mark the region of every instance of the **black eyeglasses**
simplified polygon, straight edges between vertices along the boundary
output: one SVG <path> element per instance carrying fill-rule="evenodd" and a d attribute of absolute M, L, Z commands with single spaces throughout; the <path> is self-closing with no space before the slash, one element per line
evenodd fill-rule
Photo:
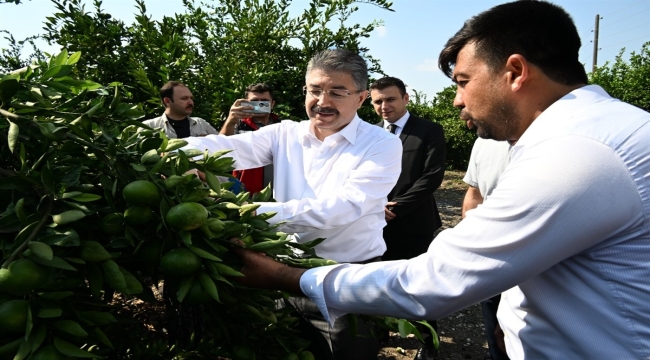
<path fill-rule="evenodd" d="M 334 89 L 326 90 L 318 89 L 308 90 L 306 86 L 303 89 L 303 94 L 305 95 L 309 94 L 311 96 L 315 98 L 320 98 L 325 92 L 331 100 L 340 100 L 344 99 L 353 94 L 361 93 L 364 90 L 351 91 L 344 89 Z"/>

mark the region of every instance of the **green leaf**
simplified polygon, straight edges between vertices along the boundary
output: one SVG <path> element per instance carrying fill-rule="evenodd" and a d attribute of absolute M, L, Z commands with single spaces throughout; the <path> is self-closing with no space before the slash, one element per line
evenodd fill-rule
<path fill-rule="evenodd" d="M 161 150 L 164 152 L 168 152 L 179 149 L 187 145 L 187 141 L 180 139 L 169 139 L 166 145 L 163 139 L 163 146 L 164 144 L 165 148 Z"/>
<path fill-rule="evenodd" d="M 49 193 L 54 194 L 58 193 L 57 192 L 56 185 L 56 180 L 54 175 L 50 169 L 49 162 L 42 168 L 41 173 L 41 180 L 43 184 L 43 186 L 47 189 Z"/>
<path fill-rule="evenodd" d="M 113 259 L 102 262 L 102 266 L 104 278 L 110 287 L 115 290 L 124 293 L 128 293 L 127 283 L 123 273 L 120 270 L 119 266 Z"/>
<path fill-rule="evenodd" d="M 68 334 L 78 337 L 87 337 L 88 333 L 82 328 L 80 324 L 74 321 L 70 320 L 61 320 L 51 324 L 56 328 Z"/>
<path fill-rule="evenodd" d="M 61 70 L 63 66 L 59 65 L 57 66 L 55 66 L 49 69 L 42 75 L 42 79 L 45 80 L 49 79 L 56 76 Z"/>
<path fill-rule="evenodd" d="M 62 309 L 60 308 L 40 308 L 37 315 L 40 318 L 51 318 L 60 317 L 62 314 Z"/>
<path fill-rule="evenodd" d="M 30 242 L 28 245 L 29 249 L 31 250 L 33 254 L 42 259 L 50 261 L 53 259 L 53 252 L 50 246 L 41 242 Z"/>
<path fill-rule="evenodd" d="M 406 337 L 411 333 L 413 329 L 413 325 L 405 319 L 399 319 L 398 324 L 398 329 L 401 337 Z"/>
<path fill-rule="evenodd" d="M 86 216 L 82 211 L 76 210 L 71 210 L 55 215 L 52 216 L 53 221 L 58 225 L 62 225 L 70 223 L 81 219 L 85 217 Z"/>
<path fill-rule="evenodd" d="M 65 355 L 73 357 L 86 358 L 98 358 L 102 359 L 105 357 L 90 353 L 84 350 L 78 348 L 77 346 L 70 343 L 57 337 L 54 337 L 54 344 L 58 351 Z"/>
<path fill-rule="evenodd" d="M 218 302 L 220 302 L 220 301 L 216 286 L 212 279 L 205 273 L 203 272 L 199 272 L 198 276 L 201 284 L 206 291 L 212 298 Z"/>
<path fill-rule="evenodd" d="M 27 358 L 31 351 L 31 344 L 30 342 L 26 340 L 21 343 L 19 348 L 18 351 L 13 359 L 16 360 L 22 360 Z"/>
<path fill-rule="evenodd" d="M 54 65 L 62 65 L 66 63 L 68 58 L 68 53 L 66 49 L 63 49 L 56 57 L 54 60 Z"/>
<path fill-rule="evenodd" d="M 81 193 L 83 194 L 76 195 L 71 197 L 71 199 L 75 201 L 84 203 L 87 202 L 92 202 L 103 198 L 100 196 L 95 194 L 85 193 Z"/>
<path fill-rule="evenodd" d="M 193 283 L 194 279 L 194 277 L 185 277 L 181 282 L 178 289 L 177 293 L 177 297 L 178 301 L 182 303 L 183 300 L 189 291 Z"/>
<path fill-rule="evenodd" d="M 7 356 L 15 354 L 16 352 L 19 348 L 21 344 L 22 343 L 26 341 L 23 339 L 25 338 L 21 337 L 9 343 L 0 346 L 0 356 Z"/>
<path fill-rule="evenodd" d="M 143 291 L 143 286 L 137 278 L 131 273 L 125 269 L 121 267 L 120 266 L 120 270 L 124 276 L 126 282 L 127 288 L 126 294 L 132 295 L 142 293 Z"/>
<path fill-rule="evenodd" d="M 81 175 L 82 167 L 83 166 L 79 165 L 72 168 L 67 171 L 66 172 L 61 181 L 66 187 L 70 187 L 79 184 L 79 179 Z"/>
<path fill-rule="evenodd" d="M 96 325 L 105 325 L 117 322 L 117 320 L 111 313 L 99 311 L 79 311 L 78 313 L 80 317 L 89 321 Z"/>
<path fill-rule="evenodd" d="M 45 324 L 40 324 L 35 331 L 33 331 L 29 338 L 32 344 L 31 352 L 33 353 L 34 352 L 42 345 L 47 333 L 47 328 Z"/>
<path fill-rule="evenodd" d="M 217 178 L 215 175 L 208 171 L 205 172 L 205 177 L 209 187 L 212 190 L 216 193 L 219 194 L 221 193 L 221 183 Z"/>
<path fill-rule="evenodd" d="M 97 327 L 93 329 L 92 328 L 91 333 L 92 335 L 105 345 L 112 349 L 114 349 L 114 347 L 110 340 L 100 328 Z"/>
<path fill-rule="evenodd" d="M 219 262 L 223 261 L 219 258 L 200 248 L 190 245 L 186 244 L 187 248 L 188 248 L 198 256 L 206 259 L 218 262 Z"/>
<path fill-rule="evenodd" d="M 20 231 L 16 237 L 15 236 L 14 242 L 18 244 L 22 244 L 33 232 L 36 228 L 39 222 L 40 221 L 34 221 L 20 230 Z M 11 214 L 9 215 L 13 215 L 15 214 Z"/>
<path fill-rule="evenodd" d="M 0 81 L 0 100 L 3 102 L 9 103 L 11 98 L 17 93 L 20 87 L 19 84 L 19 80 L 5 76 Z"/>
<path fill-rule="evenodd" d="M 72 53 L 67 60 L 67 65 L 73 65 L 77 63 L 81 57 L 82 53 L 79 51 Z"/>
<path fill-rule="evenodd" d="M 19 133 L 19 129 L 18 125 L 13 122 L 9 121 L 10 127 L 9 126 L 8 136 L 8 140 L 9 150 L 13 153 L 14 153 L 16 145 L 18 141 Z"/>
<path fill-rule="evenodd" d="M 72 266 L 67 262 L 61 258 L 59 257 L 53 256 L 52 260 L 47 260 L 37 257 L 33 256 L 35 257 L 31 257 L 31 260 L 40 264 L 51 267 L 65 270 L 76 271 L 77 269 Z"/>
<path fill-rule="evenodd" d="M 130 166 L 135 170 L 141 172 L 147 171 L 147 168 L 144 166 L 140 164 L 134 163 L 130 163 Z"/>
<path fill-rule="evenodd" d="M 72 247 L 80 245 L 80 239 L 78 233 L 72 229 L 61 231 L 54 229 L 48 229 L 47 235 L 39 239 L 39 241 L 51 246 L 53 245 L 65 247 Z"/>

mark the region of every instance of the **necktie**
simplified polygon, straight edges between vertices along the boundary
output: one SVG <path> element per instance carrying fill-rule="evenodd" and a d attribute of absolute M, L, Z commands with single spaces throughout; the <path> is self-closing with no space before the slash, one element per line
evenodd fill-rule
<path fill-rule="evenodd" d="M 395 134 L 397 129 L 397 125 L 393 124 L 390 124 L 388 128 L 389 128 L 390 133 Z"/>

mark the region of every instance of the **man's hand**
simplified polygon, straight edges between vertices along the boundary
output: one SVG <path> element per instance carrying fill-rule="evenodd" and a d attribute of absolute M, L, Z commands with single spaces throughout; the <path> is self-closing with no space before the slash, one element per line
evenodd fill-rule
<path fill-rule="evenodd" d="M 393 220 L 396 216 L 397 215 L 392 212 L 392 207 L 398 204 L 396 203 L 398 202 L 388 202 L 385 208 L 385 219 L 387 222 Z"/>
<path fill-rule="evenodd" d="M 221 130 L 220 129 L 220 134 L 229 136 L 234 134 L 234 130 L 236 125 L 240 119 L 244 118 L 251 117 L 251 113 L 246 110 L 254 110 L 254 108 L 250 106 L 241 106 L 241 102 L 248 100 L 246 99 L 237 99 L 231 107 L 229 114 Z"/>
<path fill-rule="evenodd" d="M 261 253 L 237 247 L 233 247 L 233 251 L 242 259 L 244 265 L 239 271 L 245 275 L 244 277 L 235 277 L 234 280 L 245 286 L 257 288 L 287 291 L 294 294 L 303 295 L 300 285 L 300 277 L 308 269 L 294 268 L 278 262 L 267 256 Z"/>

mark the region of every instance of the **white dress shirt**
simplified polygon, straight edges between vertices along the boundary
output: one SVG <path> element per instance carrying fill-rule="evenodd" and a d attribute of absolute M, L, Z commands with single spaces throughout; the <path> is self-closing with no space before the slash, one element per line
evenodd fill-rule
<path fill-rule="evenodd" d="M 410 116 L 410 114 L 407 110 L 406 113 L 399 119 L 393 123 L 391 123 L 385 120 L 383 120 L 383 126 L 386 131 L 390 132 L 389 126 L 392 124 L 397 125 L 396 130 L 394 134 L 398 137 L 400 135 Z"/>
<path fill-rule="evenodd" d="M 531 125 L 513 148 L 511 160 L 492 195 L 455 227 L 439 234 L 427 253 L 410 260 L 362 265 L 340 265 L 309 270 L 301 279 L 301 288 L 331 318 L 343 312 L 381 314 L 414 319 L 438 319 L 504 291 L 497 317 L 505 333 L 507 352 L 511 359 L 650 359 L 650 114 L 610 97 L 599 86 L 586 86 L 568 94 L 545 110 Z"/>
<path fill-rule="evenodd" d="M 263 203 L 257 212 L 278 212 L 269 222 L 287 221 L 279 230 L 295 234 L 300 243 L 323 237 L 327 239 L 316 247 L 316 255 L 339 262 L 358 262 L 382 255 L 386 249 L 382 233 L 385 224 L 384 209 L 388 194 L 395 184 L 401 171 L 401 142 L 398 138 L 376 126 L 366 123 L 356 116 L 350 123 L 340 131 L 327 137 L 321 142 L 314 134 L 310 121 L 295 122 L 289 120 L 263 127 L 256 131 L 232 136 L 213 135 L 195 138 L 185 138 L 188 142 L 187 148 L 214 151 L 225 149 L 235 149 L 226 156 L 233 156 L 236 169 L 254 168 L 273 163 L 274 169 L 274 202 Z"/>

